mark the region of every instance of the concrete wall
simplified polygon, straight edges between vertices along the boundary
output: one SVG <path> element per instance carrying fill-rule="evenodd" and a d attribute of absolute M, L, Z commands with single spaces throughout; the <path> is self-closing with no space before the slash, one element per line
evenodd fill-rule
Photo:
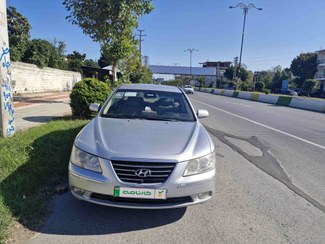
<path fill-rule="evenodd" d="M 307 98 L 295 97 L 280 95 L 269 95 L 261 93 L 251 92 L 238 91 L 206 88 L 196 88 L 194 90 L 208 93 L 212 93 L 216 95 L 220 95 L 227 96 L 249 100 L 274 104 L 282 106 L 288 106 L 303 109 L 316 111 L 325 113 L 325 99 L 317 99 Z"/>
<path fill-rule="evenodd" d="M 67 91 L 71 90 L 75 83 L 81 80 L 81 75 L 79 72 L 75 72 L 56 69 L 50 68 L 45 67 L 41 69 L 36 66 L 36 65 L 19 62 L 11 62 L 12 82 L 13 93 L 30 93 L 52 91 Z"/>

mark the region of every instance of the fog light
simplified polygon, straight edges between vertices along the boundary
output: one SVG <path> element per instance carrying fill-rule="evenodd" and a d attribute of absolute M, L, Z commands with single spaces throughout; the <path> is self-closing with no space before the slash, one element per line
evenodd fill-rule
<path fill-rule="evenodd" d="M 85 194 L 85 190 L 81 189 L 77 187 L 73 186 L 72 188 L 71 186 L 72 191 L 76 194 L 81 196 Z"/>
<path fill-rule="evenodd" d="M 198 194 L 198 198 L 200 199 L 204 199 L 209 197 L 213 194 L 212 193 L 211 191 L 207 192 Z"/>

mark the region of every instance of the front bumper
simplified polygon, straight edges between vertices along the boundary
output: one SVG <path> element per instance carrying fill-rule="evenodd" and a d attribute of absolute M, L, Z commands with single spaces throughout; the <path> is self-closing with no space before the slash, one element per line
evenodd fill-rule
<path fill-rule="evenodd" d="M 184 177 L 182 176 L 187 163 L 177 163 L 172 174 L 166 182 L 162 184 L 137 184 L 121 182 L 116 175 L 109 160 L 100 159 L 103 172 L 102 174 L 94 172 L 81 168 L 70 163 L 69 166 L 69 182 L 71 191 L 74 197 L 81 200 L 102 205 L 125 208 L 148 209 L 156 209 L 177 208 L 184 207 L 195 204 L 202 203 L 210 199 L 214 191 L 215 183 L 215 170 L 196 175 Z M 167 190 L 167 200 L 149 199 L 134 199 L 114 197 L 114 186 L 139 188 L 162 189 Z"/>
<path fill-rule="evenodd" d="M 186 89 L 184 90 L 186 94 L 194 94 L 194 89 Z"/>

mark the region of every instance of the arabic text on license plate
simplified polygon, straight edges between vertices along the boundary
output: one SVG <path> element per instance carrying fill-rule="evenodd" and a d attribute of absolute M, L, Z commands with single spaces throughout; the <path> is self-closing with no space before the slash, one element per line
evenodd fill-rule
<path fill-rule="evenodd" d="M 163 189 L 152 189 L 138 188 L 134 188 L 122 187 L 116 186 L 114 189 L 114 197 L 133 198 L 152 199 L 166 199 L 167 197 L 167 191 Z"/>

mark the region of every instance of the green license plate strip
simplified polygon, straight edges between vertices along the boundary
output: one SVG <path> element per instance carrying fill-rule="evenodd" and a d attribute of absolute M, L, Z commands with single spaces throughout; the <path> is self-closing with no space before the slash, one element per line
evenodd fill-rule
<path fill-rule="evenodd" d="M 163 189 L 135 188 L 125 187 L 121 187 L 118 186 L 114 187 L 114 197 L 131 198 L 150 199 L 166 199 L 167 197 L 167 190 Z"/>

